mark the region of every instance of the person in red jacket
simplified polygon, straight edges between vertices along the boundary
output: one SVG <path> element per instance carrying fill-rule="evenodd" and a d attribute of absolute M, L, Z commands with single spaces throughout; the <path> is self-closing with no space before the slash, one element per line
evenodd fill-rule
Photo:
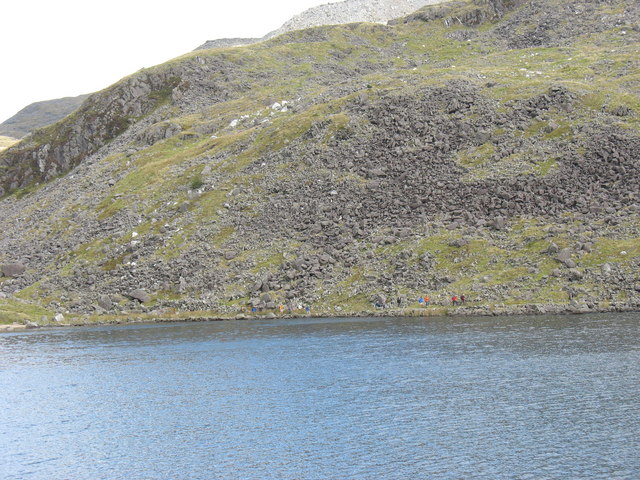
<path fill-rule="evenodd" d="M 458 297 L 455 295 L 453 295 L 451 301 L 452 299 L 452 303 L 455 307 L 457 305 L 458 301 Z"/>

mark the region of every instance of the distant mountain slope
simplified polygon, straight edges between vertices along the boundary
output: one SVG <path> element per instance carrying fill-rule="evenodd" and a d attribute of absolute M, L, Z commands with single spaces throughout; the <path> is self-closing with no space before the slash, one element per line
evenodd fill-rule
<path fill-rule="evenodd" d="M 360 23 L 298 30 L 247 47 L 198 51 L 134 74 L 88 98 L 80 108 L 59 123 L 40 129 L 0 155 L 0 304 L 0 321 L 13 315 L 34 319 L 60 312 L 73 322 L 122 321 L 133 318 L 234 317 L 250 307 L 279 315 L 279 305 L 311 305 L 313 315 L 353 315 L 397 312 L 375 308 L 399 297 L 404 313 L 471 314 L 612 311 L 640 308 L 640 4 L 636 0 L 460 0 L 421 9 L 391 25 Z M 468 300 L 462 308 L 451 304 L 451 296 L 464 293 Z M 417 301 L 426 294 L 433 301 L 426 311 Z"/>
<path fill-rule="evenodd" d="M 67 97 L 51 100 L 38 102 L 28 105 L 13 116 L 7 120 L 0 124 L 0 135 L 21 139 L 34 130 L 55 123 L 76 110 L 89 95 L 86 94 L 75 97 Z"/>
<path fill-rule="evenodd" d="M 380 23 L 385 23 L 390 20 L 406 15 L 424 6 L 441 3 L 445 0 L 345 0 L 340 2 L 330 3 L 311 8 L 293 17 L 279 28 L 260 38 L 221 39 L 207 41 L 195 50 L 247 45 L 272 38 L 288 32 L 318 26 L 359 22 Z"/>

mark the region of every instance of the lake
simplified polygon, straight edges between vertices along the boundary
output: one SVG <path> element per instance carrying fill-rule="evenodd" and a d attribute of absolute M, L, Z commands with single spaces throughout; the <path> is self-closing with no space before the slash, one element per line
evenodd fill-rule
<path fill-rule="evenodd" d="M 493 479 L 640 479 L 640 313 L 578 316 L 265 320 L 52 329 L 0 334 L 0 479 L 88 480 L 107 479 Z"/>

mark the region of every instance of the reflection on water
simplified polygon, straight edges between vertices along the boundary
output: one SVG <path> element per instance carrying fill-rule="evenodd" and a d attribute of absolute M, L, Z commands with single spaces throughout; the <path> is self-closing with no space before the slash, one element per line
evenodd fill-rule
<path fill-rule="evenodd" d="M 310 319 L 105 327 L 13 333 L 0 336 L 0 400 L 4 409 L 0 426 L 0 479 L 236 479 L 585 478 L 640 478 L 640 314 L 582 316 L 415 319 Z"/>

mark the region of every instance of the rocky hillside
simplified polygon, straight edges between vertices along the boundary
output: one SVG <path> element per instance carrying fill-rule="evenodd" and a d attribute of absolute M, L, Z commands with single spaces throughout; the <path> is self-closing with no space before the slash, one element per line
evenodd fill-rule
<path fill-rule="evenodd" d="M 75 97 L 68 97 L 52 100 L 33 103 L 22 109 L 17 114 L 0 124 L 0 135 L 16 138 L 22 138 L 36 129 L 50 125 L 60 120 L 68 115 L 78 108 L 89 95 L 83 95 Z"/>
<path fill-rule="evenodd" d="M 329 3 L 309 9 L 295 16 L 277 29 L 260 38 L 240 38 L 209 40 L 202 45 L 196 50 L 247 45 L 261 41 L 264 41 L 289 32 L 317 26 L 334 25 L 358 22 L 381 23 L 409 14 L 426 5 L 431 5 L 440 3 L 445 0 L 345 0 L 339 2 Z"/>
<path fill-rule="evenodd" d="M 252 305 L 267 312 L 279 305 L 310 305 L 314 314 L 358 314 L 400 297 L 404 313 L 419 313 L 418 297 L 429 294 L 431 313 L 473 313 L 616 310 L 640 307 L 640 6 L 633 0 L 475 0 L 426 7 L 391 25 L 355 24 L 307 29 L 247 47 L 195 52 L 138 73 L 89 98 L 75 114 L 0 154 L 0 184 L 5 192 L 0 207 L 0 320 L 53 318 L 56 313 L 74 321 L 236 316 Z M 466 305 L 452 308 L 450 296 L 465 293 Z"/>

